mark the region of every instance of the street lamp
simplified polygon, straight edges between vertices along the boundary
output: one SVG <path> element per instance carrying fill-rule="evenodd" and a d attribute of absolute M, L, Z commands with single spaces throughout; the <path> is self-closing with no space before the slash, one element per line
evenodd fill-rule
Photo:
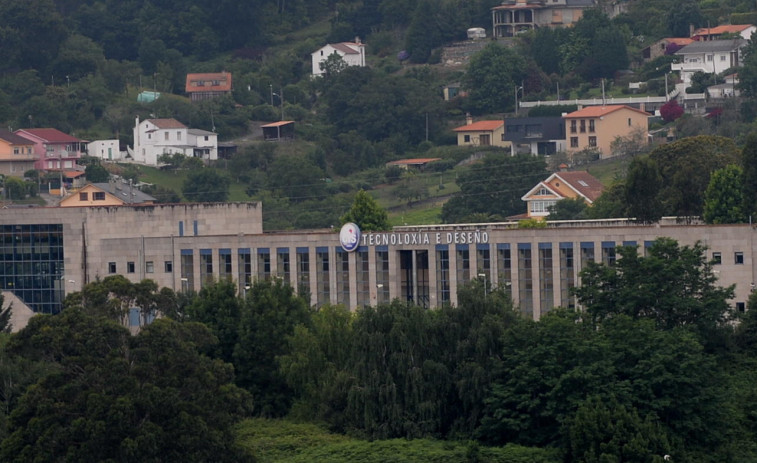
<path fill-rule="evenodd" d="M 517 86 L 516 84 L 514 93 L 515 95 L 515 114 L 517 117 L 518 113 L 518 93 L 520 90 L 522 95 L 523 87 L 524 86 Z"/>
<path fill-rule="evenodd" d="M 284 105 L 283 88 L 280 88 L 280 93 L 271 92 L 271 97 L 272 105 L 273 107 L 273 95 L 277 96 L 280 100 L 281 110 L 281 119 L 283 122 L 284 118 Z"/>
<path fill-rule="evenodd" d="M 484 282 L 484 294 L 486 300 L 487 294 L 487 277 L 486 273 L 480 273 L 479 272 L 478 277 L 483 278 Z"/>

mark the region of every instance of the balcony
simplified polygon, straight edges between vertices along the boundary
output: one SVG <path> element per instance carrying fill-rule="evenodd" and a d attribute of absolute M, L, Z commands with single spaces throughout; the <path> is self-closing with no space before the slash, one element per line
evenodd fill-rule
<path fill-rule="evenodd" d="M 684 62 L 682 63 L 671 63 L 671 71 L 695 72 L 699 71 L 707 73 L 712 73 L 713 63 L 697 62 Z"/>

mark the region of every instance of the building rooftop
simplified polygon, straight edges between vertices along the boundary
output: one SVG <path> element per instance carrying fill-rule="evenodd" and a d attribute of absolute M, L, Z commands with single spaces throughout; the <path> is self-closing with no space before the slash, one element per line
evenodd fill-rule
<path fill-rule="evenodd" d="M 452 129 L 456 132 L 479 131 L 492 131 L 498 129 L 504 125 L 504 120 L 488 120 L 484 121 L 480 121 L 469 124 Z"/>
<path fill-rule="evenodd" d="M 576 111 L 570 113 L 564 116 L 564 118 L 592 118 L 601 117 L 616 111 L 623 109 L 625 109 L 644 114 L 644 115 L 649 116 L 647 112 L 625 105 L 605 105 L 601 106 L 588 106 Z"/>

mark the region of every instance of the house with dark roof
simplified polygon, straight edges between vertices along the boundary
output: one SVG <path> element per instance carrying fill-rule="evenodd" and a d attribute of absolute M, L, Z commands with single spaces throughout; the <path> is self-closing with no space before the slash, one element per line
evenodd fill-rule
<path fill-rule="evenodd" d="M 560 117 L 527 117 L 525 118 L 510 118 L 505 121 L 505 140 L 511 143 L 512 155 L 520 154 L 549 155 L 566 151 L 565 121 Z"/>
<path fill-rule="evenodd" d="M 540 27 L 563 27 L 572 25 L 582 17 L 585 9 L 599 6 L 595 0 L 503 0 L 501 4 L 492 8 L 493 38 L 504 37 L 511 37 Z"/>
<path fill-rule="evenodd" d="M 108 183 L 90 183 L 71 193 L 60 201 L 58 205 L 60 207 L 115 206 L 132 205 L 141 205 L 154 204 L 156 199 L 133 186 L 122 181 L 112 180 Z"/>
<path fill-rule="evenodd" d="M 648 123 L 649 113 L 626 105 L 607 105 L 603 106 L 588 106 L 563 116 L 567 140 L 567 153 L 573 153 L 590 148 L 596 149 L 602 159 L 613 156 L 612 143 L 618 137 L 626 138 L 641 134 L 639 142 L 646 144 L 648 140 Z"/>
<path fill-rule="evenodd" d="M 34 168 L 38 170 L 57 170 L 74 169 L 77 165 L 77 161 L 82 155 L 84 141 L 53 128 L 29 128 L 16 130 L 14 133 L 32 142 L 34 146 L 33 150 L 37 157 Z"/>
<path fill-rule="evenodd" d="M 354 42 L 343 42 L 325 45 L 311 54 L 312 62 L 312 76 L 320 76 L 324 73 L 321 69 L 321 63 L 326 61 L 330 55 L 335 54 L 341 57 L 348 66 L 357 66 L 366 67 L 365 51 L 365 47 L 358 37 Z"/>
<path fill-rule="evenodd" d="M 602 194 L 604 187 L 597 179 L 587 172 L 583 171 L 575 171 L 571 172 L 558 172 L 551 175 L 545 180 L 541 181 L 521 198 L 527 205 L 527 218 L 542 218 L 549 215 L 549 208 L 561 200 L 566 199 L 580 198 L 588 205 L 592 205 L 597 198 Z"/>
<path fill-rule="evenodd" d="M 137 116 L 134 130 L 134 148 L 127 150 L 135 161 L 149 165 L 159 165 L 158 158 L 163 154 L 182 154 L 188 157 L 196 157 L 205 161 L 218 160 L 217 133 L 196 129 L 191 129 L 174 118 L 162 119 L 148 119 L 141 121 Z"/>
<path fill-rule="evenodd" d="M 186 77 L 185 94 L 186 92 L 192 102 L 207 100 L 230 94 L 232 90 L 232 77 L 231 73 L 225 71 L 220 73 L 189 73 Z"/>
<path fill-rule="evenodd" d="M 510 142 L 506 142 L 504 136 L 504 128 L 505 124 L 503 120 L 486 120 L 474 122 L 469 115 L 466 119 L 466 124 L 452 130 L 457 133 L 458 146 L 489 146 L 510 147 Z"/>
<path fill-rule="evenodd" d="M 718 74 L 730 68 L 742 66 L 742 49 L 748 43 L 746 39 L 695 41 L 675 52 L 675 56 L 679 57 L 679 62 L 671 63 L 671 71 L 680 71 L 683 83 L 687 88 L 691 83 L 691 78 L 695 72 L 713 73 Z"/>
<path fill-rule="evenodd" d="M 0 174 L 18 177 L 23 177 L 25 172 L 34 168 L 35 161 L 38 159 L 38 155 L 34 153 L 34 143 L 27 139 L 4 129 L 0 129 Z"/>

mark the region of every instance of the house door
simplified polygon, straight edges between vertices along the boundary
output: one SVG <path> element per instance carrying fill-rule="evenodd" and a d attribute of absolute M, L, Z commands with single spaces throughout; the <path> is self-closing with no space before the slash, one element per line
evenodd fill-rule
<path fill-rule="evenodd" d="M 108 159 L 111 160 L 112 160 L 112 148 L 108 148 Z"/>
<path fill-rule="evenodd" d="M 480 146 L 487 146 L 491 145 L 491 135 L 489 134 L 481 134 L 479 137 Z"/>

